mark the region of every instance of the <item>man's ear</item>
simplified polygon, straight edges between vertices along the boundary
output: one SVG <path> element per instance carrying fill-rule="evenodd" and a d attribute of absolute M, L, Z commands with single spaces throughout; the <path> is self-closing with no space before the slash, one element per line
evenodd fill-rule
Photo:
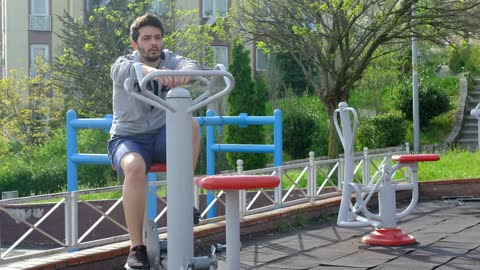
<path fill-rule="evenodd" d="M 137 43 L 136 42 L 132 40 L 131 42 L 131 46 L 136 50 L 137 50 Z"/>

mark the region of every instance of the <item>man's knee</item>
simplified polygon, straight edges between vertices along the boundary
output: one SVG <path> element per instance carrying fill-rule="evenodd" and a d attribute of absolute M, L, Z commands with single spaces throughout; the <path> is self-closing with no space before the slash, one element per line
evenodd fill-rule
<path fill-rule="evenodd" d="M 128 153 L 123 157 L 121 161 L 121 165 L 123 172 L 125 176 L 134 175 L 145 175 L 146 173 L 146 164 L 143 158 L 140 154 L 136 153 Z"/>

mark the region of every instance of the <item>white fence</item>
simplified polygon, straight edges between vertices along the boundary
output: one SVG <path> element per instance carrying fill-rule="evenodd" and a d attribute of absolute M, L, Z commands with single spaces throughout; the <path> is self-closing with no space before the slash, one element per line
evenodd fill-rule
<path fill-rule="evenodd" d="M 115 191 L 120 194 L 122 186 L 109 187 L 71 192 L 2 200 L 0 202 L 0 214 L 2 214 L 2 235 L 0 235 L 0 265 L 55 253 L 73 251 L 128 240 L 127 230 L 123 218 L 123 212 L 121 208 L 122 198 L 110 202 L 106 205 L 100 206 L 93 201 L 83 200 L 82 196 Z M 305 203 L 311 203 L 315 201 L 340 195 L 342 187 L 339 179 L 343 179 L 343 159 L 317 160 L 311 152 L 308 161 L 299 163 L 248 171 L 244 171 L 243 174 L 269 174 L 279 176 L 282 181 L 281 186 L 274 190 L 259 190 L 251 192 L 241 191 L 240 202 L 241 216 L 268 211 L 288 206 Z M 367 186 L 372 177 L 386 161 L 386 157 L 395 154 L 409 153 L 408 143 L 405 148 L 400 148 L 393 152 L 370 154 L 366 148 L 363 153 L 359 153 L 355 159 L 355 180 Z M 224 191 L 217 191 L 214 199 L 209 205 L 201 206 L 200 201 L 202 191 L 195 189 L 194 202 L 201 212 L 200 224 L 223 220 L 223 215 L 212 218 L 206 218 L 207 211 L 214 205 L 218 206 L 217 210 L 221 212 L 224 204 Z M 158 214 L 155 219 L 159 228 L 159 233 L 166 232 L 166 198 L 156 194 L 158 201 Z M 25 232 L 20 234 L 13 240 L 5 241 L 5 235 L 8 231 L 8 226 L 13 226 L 25 228 Z M 33 246 L 26 244 L 29 237 L 42 239 L 40 243 L 48 242 L 48 245 Z M 81 212 L 87 210 L 95 212 L 98 218 L 85 221 Z M 98 229 L 102 226 L 107 226 L 114 235 L 99 237 Z M 150 184 L 157 186 L 159 190 L 166 190 L 166 181 L 158 181 Z M 34 208 L 41 202 L 48 204 L 47 208 Z M 78 220 L 70 220 L 65 217 L 78 217 Z"/>

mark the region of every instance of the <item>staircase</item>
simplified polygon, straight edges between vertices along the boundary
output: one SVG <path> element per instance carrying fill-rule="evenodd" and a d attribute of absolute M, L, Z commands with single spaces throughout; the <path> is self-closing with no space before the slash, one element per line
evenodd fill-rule
<path fill-rule="evenodd" d="M 480 103 L 480 79 L 475 79 L 473 88 L 468 93 L 465 106 L 465 113 L 463 117 L 463 122 L 460 131 L 456 140 L 456 144 L 460 147 L 464 149 L 469 149 L 473 151 L 478 150 L 478 128 L 479 122 L 477 118 L 471 115 L 471 111 Z"/>

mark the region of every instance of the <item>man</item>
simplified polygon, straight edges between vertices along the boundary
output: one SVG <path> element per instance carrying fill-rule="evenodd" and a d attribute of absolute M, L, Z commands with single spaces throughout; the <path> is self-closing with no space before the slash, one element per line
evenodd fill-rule
<path fill-rule="evenodd" d="M 123 198 L 124 212 L 131 242 L 131 247 L 125 267 L 129 269 L 150 269 L 147 256 L 147 251 L 142 238 L 142 231 L 145 202 L 145 191 L 146 175 L 152 163 L 166 163 L 166 144 L 165 135 L 166 115 L 165 111 L 147 104 L 128 95 L 124 88 L 124 81 L 135 74 L 130 74 L 130 69 L 134 63 L 142 63 L 142 72 L 144 76 L 153 71 L 160 69 L 185 70 L 199 69 L 198 63 L 175 54 L 163 48 L 163 40 L 164 30 L 161 20 L 155 15 L 148 13 L 135 19 L 130 28 L 132 46 L 135 51 L 131 54 L 119 57 L 111 68 L 111 77 L 113 81 L 113 123 L 110 131 L 111 137 L 108 144 L 108 153 L 116 170 L 124 177 Z M 164 99 L 168 89 L 187 83 L 190 78 L 183 76 L 169 76 L 165 77 L 157 77 L 148 83 L 148 89 Z M 193 165 L 195 169 L 200 145 L 199 126 L 195 119 L 192 119 L 193 137 Z"/>

